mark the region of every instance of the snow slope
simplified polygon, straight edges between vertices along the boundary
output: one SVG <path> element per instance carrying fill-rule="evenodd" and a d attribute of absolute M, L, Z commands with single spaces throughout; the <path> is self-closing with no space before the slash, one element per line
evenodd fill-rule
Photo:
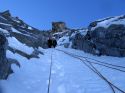
<path fill-rule="evenodd" d="M 20 69 L 15 66 L 13 66 L 13 69 L 15 73 L 10 76 L 7 81 L 1 81 L 3 93 L 41 93 L 45 92 L 46 93 L 47 91 L 47 86 L 49 71 L 50 59 L 49 59 L 51 51 L 50 49 L 50 51 L 46 51 L 45 50 L 46 54 L 47 55 L 43 56 L 41 54 L 40 59 L 35 59 L 27 60 L 27 59 L 20 56 L 16 54 L 17 55 L 15 55 L 8 51 L 7 54 L 9 57 L 14 58 L 20 61 L 21 67 Z"/>
<path fill-rule="evenodd" d="M 34 59 L 28 60 L 16 54 L 12 54 L 12 53 L 8 51 L 7 54 L 10 57 L 20 60 L 21 66 L 21 68 L 20 69 L 14 66 L 13 67 L 15 73 L 11 75 L 7 81 L 1 81 L 1 89 L 3 90 L 2 93 L 47 93 L 48 84 L 49 74 L 51 59 L 51 54 L 53 55 L 52 58 L 53 65 L 52 66 L 52 72 L 50 88 L 50 93 L 112 93 L 111 89 L 110 88 L 107 84 L 106 82 L 101 79 L 87 67 L 78 60 L 73 58 L 72 57 L 67 55 L 62 52 L 58 51 L 54 49 L 49 49 L 43 50 L 45 49 L 38 49 L 42 51 L 43 51 L 45 55 L 40 55 L 40 58 L 38 59 Z M 95 65 L 101 73 L 114 83 L 116 85 L 125 91 L 125 73 L 117 71 L 112 70 L 101 66 Z M 88 54 L 78 50 L 70 49 L 68 47 L 68 49 L 61 47 L 56 47 L 59 49 L 79 55 L 92 58 L 110 63 L 114 64 L 119 65 L 125 66 L 124 59 L 125 61 L 125 58 L 110 57 L 104 56 L 99 57 Z M 121 92 L 116 92 L 119 93 Z"/>

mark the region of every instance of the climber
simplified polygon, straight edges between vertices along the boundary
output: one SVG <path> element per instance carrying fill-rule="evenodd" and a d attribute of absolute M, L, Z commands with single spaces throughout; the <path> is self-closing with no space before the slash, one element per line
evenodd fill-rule
<path fill-rule="evenodd" d="M 53 45 L 54 49 L 57 45 L 57 42 L 55 38 L 52 40 Z"/>
<path fill-rule="evenodd" d="M 52 39 L 50 37 L 48 40 L 48 47 L 51 48 L 52 46 Z"/>

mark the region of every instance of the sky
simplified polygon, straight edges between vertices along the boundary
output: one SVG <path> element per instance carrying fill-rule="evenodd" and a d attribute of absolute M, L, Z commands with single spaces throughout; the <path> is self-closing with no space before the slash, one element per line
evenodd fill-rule
<path fill-rule="evenodd" d="M 37 28 L 43 30 L 51 29 L 51 22 L 59 21 L 63 21 L 66 22 L 67 26 L 70 28 L 80 28 L 87 27 L 91 22 L 96 20 L 99 19 L 111 16 L 116 16 L 125 14 L 125 0 L 0 0 L 0 12 L 7 10 L 11 10 L 10 11 L 13 16 L 17 16 L 25 22 L 32 26 Z"/>

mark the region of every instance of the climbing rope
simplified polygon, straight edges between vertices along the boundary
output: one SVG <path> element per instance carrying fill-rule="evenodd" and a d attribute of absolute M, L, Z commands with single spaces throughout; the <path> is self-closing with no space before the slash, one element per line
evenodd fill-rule
<path fill-rule="evenodd" d="M 125 67 L 124 66 L 120 66 L 108 63 L 100 61 L 87 57 L 80 56 L 72 53 L 67 52 L 62 50 L 56 49 L 57 50 L 63 52 L 65 52 L 67 54 L 76 56 L 84 59 L 91 60 L 93 61 L 90 61 L 90 63 L 98 65 L 103 66 L 110 69 L 116 70 L 121 72 L 125 72 Z"/>
<path fill-rule="evenodd" d="M 51 60 L 49 73 L 49 77 L 48 81 L 49 79 L 48 84 L 48 88 L 47 93 L 50 93 L 51 79 L 52 73 L 53 59 L 53 51 L 52 49 L 51 56 Z"/>
<path fill-rule="evenodd" d="M 103 80 L 108 84 L 111 89 L 113 93 L 116 93 L 115 89 L 117 89 L 119 92 L 124 93 L 125 93 L 125 91 L 121 89 L 115 85 L 104 76 L 101 74 L 102 73 L 98 71 L 97 68 L 95 68 L 91 61 L 90 61 L 85 57 L 81 57 L 76 55 L 62 50 L 57 49 L 55 50 L 60 51 L 74 58 L 79 60 L 86 66 L 96 74 Z M 108 64 L 114 66 L 116 65 Z M 119 67 L 121 66 L 117 66 L 115 67 Z M 98 60 L 98 62 L 99 62 L 99 61 Z M 101 61 L 101 63 L 102 63 L 102 62 Z M 124 68 L 124 67 L 123 66 L 123 68 Z M 113 69 L 113 68 L 112 67 L 112 69 Z"/>

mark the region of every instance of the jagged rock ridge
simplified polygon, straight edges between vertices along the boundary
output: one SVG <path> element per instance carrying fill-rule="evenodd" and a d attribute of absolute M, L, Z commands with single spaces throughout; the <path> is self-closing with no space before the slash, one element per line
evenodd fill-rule
<path fill-rule="evenodd" d="M 0 29 L 3 33 L 7 34 L 5 35 L 10 37 L 12 36 L 19 40 L 20 42 L 26 44 L 28 46 L 36 48 L 41 47 L 47 48 L 45 47 L 47 47 L 46 42 L 46 38 L 49 34 L 49 32 L 47 32 L 41 31 L 35 28 L 30 26 L 22 21 L 22 20 L 17 17 L 12 17 L 9 11 L 4 11 L 6 12 L 0 13 Z"/>

